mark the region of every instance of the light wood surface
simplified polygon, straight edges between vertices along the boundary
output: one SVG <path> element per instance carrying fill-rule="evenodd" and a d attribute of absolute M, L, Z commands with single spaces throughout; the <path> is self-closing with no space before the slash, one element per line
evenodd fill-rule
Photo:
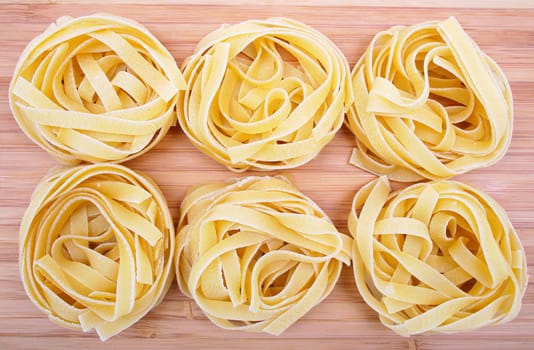
<path fill-rule="evenodd" d="M 180 64 L 203 36 L 223 23 L 235 23 L 246 19 L 285 16 L 301 20 L 324 32 L 342 49 L 352 66 L 375 33 L 396 24 L 411 24 L 455 15 L 481 48 L 500 64 L 510 80 L 514 96 L 515 114 L 513 142 L 506 156 L 493 167 L 472 172 L 456 178 L 486 191 L 499 201 L 507 211 L 525 247 L 530 271 L 534 268 L 534 153 L 532 149 L 534 142 L 534 1 L 430 1 L 417 8 L 419 1 L 385 1 L 375 8 L 372 1 L 334 1 L 331 7 L 327 1 L 296 2 L 294 6 L 288 1 L 264 1 L 253 6 L 245 6 L 250 2 L 233 0 L 219 6 L 216 1 L 188 2 L 157 1 L 157 5 L 143 5 L 138 1 L 117 5 L 110 1 L 100 1 L 100 5 L 86 5 L 79 1 L 61 1 L 57 4 L 0 2 L 0 118 L 0 349 L 212 349 L 217 348 L 240 349 L 478 349 L 534 349 L 534 290 L 530 281 L 520 316 L 511 323 L 464 334 L 402 338 L 382 326 L 374 312 L 364 304 L 354 285 L 351 268 L 345 268 L 338 284 L 330 297 L 279 337 L 260 334 L 226 331 L 216 328 L 202 314 L 198 308 L 179 292 L 175 283 L 163 302 L 137 324 L 104 344 L 92 333 L 85 334 L 63 329 L 51 323 L 26 297 L 18 273 L 18 230 L 21 218 L 36 184 L 57 163 L 23 134 L 12 117 L 8 105 L 7 90 L 15 64 L 26 43 L 57 17 L 64 15 L 79 16 L 97 12 L 107 12 L 130 17 L 143 23 L 166 45 Z M 347 232 L 346 219 L 354 192 L 374 177 L 349 165 L 348 160 L 354 140 L 345 126 L 316 159 L 303 167 L 290 171 L 298 187 L 322 206 L 342 232 Z M 155 179 L 166 195 L 174 217 L 178 215 L 179 205 L 187 187 L 198 182 L 228 179 L 237 176 L 197 151 L 178 128 L 173 128 L 161 144 L 147 154 L 125 164 L 134 169 L 145 171 Z"/>

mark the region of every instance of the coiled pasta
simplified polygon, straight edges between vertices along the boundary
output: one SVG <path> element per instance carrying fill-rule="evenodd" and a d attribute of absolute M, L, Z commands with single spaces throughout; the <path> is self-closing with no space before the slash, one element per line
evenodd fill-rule
<path fill-rule="evenodd" d="M 517 235 L 504 210 L 488 195 L 465 184 L 451 181 L 444 181 L 416 184 L 391 194 L 387 177 L 381 177 L 362 188 L 355 196 L 348 223 L 349 229 L 354 238 L 353 262 L 356 284 L 365 302 L 378 313 L 383 324 L 403 336 L 425 333 L 448 333 L 473 330 L 484 326 L 506 322 L 514 318 L 519 312 L 527 281 L 525 252 Z"/>
<path fill-rule="evenodd" d="M 94 162 L 106 161 L 121 162 L 139 156 L 157 144 L 175 122 L 175 107 L 178 90 L 185 88 L 185 82 L 173 58 L 165 48 L 146 28 L 131 20 L 106 14 L 97 14 L 79 18 L 61 17 L 44 32 L 29 43 L 22 54 L 14 72 L 9 92 L 10 104 L 14 117 L 26 135 L 62 163 L 75 164 L 81 161 Z"/>
<path fill-rule="evenodd" d="M 247 177 L 233 183 L 216 183 L 194 187 L 187 194 L 182 204 L 177 237 L 176 271 L 179 286 L 183 293 L 191 297 L 213 323 L 222 328 L 268 333 L 278 335 L 305 314 L 329 294 L 338 280 L 343 263 L 349 264 L 352 239 L 346 235 L 339 233 L 327 216 L 315 203 L 301 193 L 283 176 L 270 177 Z"/>
<path fill-rule="evenodd" d="M 453 17 L 441 22 L 429 22 L 407 27 L 397 26 L 377 34 L 364 54 L 355 66 L 352 73 L 354 103 L 347 114 L 346 123 L 356 137 L 356 145 L 350 163 L 376 174 L 385 175 L 394 180 L 411 182 L 423 179 L 443 179 L 493 164 L 505 154 L 511 140 L 513 111 L 512 95 L 508 81 L 500 68 L 492 59 L 482 52 L 476 44 L 463 30 L 459 23 Z"/>
<path fill-rule="evenodd" d="M 23 283 L 28 296 L 37 307 L 47 314 L 51 321 L 67 328 L 86 331 L 94 328 L 102 340 L 108 339 L 136 322 L 161 301 L 174 277 L 173 262 L 175 247 L 175 238 L 173 224 L 165 198 L 151 179 L 119 165 L 109 164 L 96 164 L 71 168 L 47 177 L 37 187 L 22 221 L 20 231 L 20 265 Z"/>
<path fill-rule="evenodd" d="M 179 122 L 187 137 L 204 153 L 234 171 L 244 171 L 250 168 L 266 170 L 293 168 L 312 160 L 332 138 L 343 123 L 344 112 L 352 97 L 348 64 L 343 54 L 329 39 L 314 29 L 298 21 L 281 18 L 271 18 L 266 20 L 253 20 L 221 28 L 209 34 L 199 42 L 193 55 L 185 61 L 183 71 L 190 90 L 179 93 L 177 108 Z"/>

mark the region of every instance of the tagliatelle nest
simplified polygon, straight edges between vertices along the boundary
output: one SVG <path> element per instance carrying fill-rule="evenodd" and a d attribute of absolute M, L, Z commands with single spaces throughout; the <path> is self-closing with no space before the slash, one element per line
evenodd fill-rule
<path fill-rule="evenodd" d="M 352 240 L 349 236 L 339 233 L 327 216 L 316 204 L 302 194 L 283 176 L 271 177 L 248 177 L 233 183 L 217 183 L 194 187 L 189 191 L 182 204 L 177 240 L 176 268 L 179 287 L 183 293 L 193 298 L 209 319 L 219 327 L 257 332 L 261 331 L 278 335 L 299 319 L 328 295 L 338 280 L 343 262 L 349 265 Z"/>
<path fill-rule="evenodd" d="M 65 327 L 85 331 L 95 329 L 103 341 L 135 323 L 161 301 L 169 287 L 174 275 L 173 262 L 175 247 L 175 237 L 172 219 L 165 199 L 155 183 L 147 177 L 122 166 L 110 164 L 99 164 L 71 168 L 47 177 L 37 187 L 22 221 L 20 231 L 20 265 L 23 283 L 28 296 L 36 306 L 48 315 L 51 321 Z"/>
<path fill-rule="evenodd" d="M 475 169 L 492 165 L 502 157 L 508 148 L 512 134 L 513 104 L 510 86 L 500 67 L 477 46 L 452 16 L 445 21 L 424 23 L 408 27 L 397 26 L 377 34 L 354 68 L 352 75 L 354 94 L 354 103 L 347 113 L 347 125 L 355 135 L 357 144 L 350 163 L 376 174 L 386 175 L 392 180 L 411 182 L 423 179 L 445 179 Z"/>
<path fill-rule="evenodd" d="M 448 333 L 472 330 L 485 326 L 510 321 L 519 313 L 528 278 L 525 253 L 520 241 L 504 210 L 488 195 L 467 185 L 451 181 L 443 181 L 413 185 L 391 194 L 388 180 L 383 176 L 363 187 L 355 196 L 348 223 L 349 229 L 354 238 L 353 264 L 356 284 L 365 302 L 378 313 L 383 324 L 403 336 L 425 333 Z"/>
<path fill-rule="evenodd" d="M 233 171 L 243 171 L 249 168 L 267 170 L 293 168 L 312 160 L 334 136 L 343 123 L 344 113 L 352 98 L 348 64 L 343 54 L 328 38 L 309 26 L 294 20 L 279 18 L 271 18 L 266 20 L 253 20 L 221 28 L 209 34 L 199 42 L 193 55 L 186 60 L 183 69 L 190 90 L 179 93 L 177 108 L 179 123 L 186 134 L 201 151 Z"/>
<path fill-rule="evenodd" d="M 156 145 L 175 122 L 175 106 L 178 90 L 186 87 L 183 77 L 171 55 L 159 41 L 144 27 L 132 20 L 105 14 L 97 14 L 79 18 L 61 17 L 44 32 L 29 43 L 22 54 L 14 72 L 9 92 L 10 104 L 14 117 L 26 135 L 62 163 L 73 164 L 83 161 L 92 162 L 110 161 L 121 162 L 139 156 Z"/>

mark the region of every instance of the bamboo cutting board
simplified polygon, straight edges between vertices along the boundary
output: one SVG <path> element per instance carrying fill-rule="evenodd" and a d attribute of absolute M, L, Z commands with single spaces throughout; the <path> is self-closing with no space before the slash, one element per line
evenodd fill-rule
<path fill-rule="evenodd" d="M 198 308 L 180 293 L 175 283 L 162 303 L 134 326 L 103 344 L 94 333 L 85 334 L 63 329 L 49 322 L 27 298 L 23 289 L 18 270 L 18 230 L 21 218 L 36 184 L 57 163 L 23 134 L 16 124 L 9 110 L 7 92 L 12 72 L 20 54 L 29 40 L 41 32 L 56 18 L 63 15 L 79 16 L 99 12 L 107 12 L 132 18 L 146 25 L 168 48 L 180 64 L 202 37 L 222 24 L 275 16 L 287 16 L 306 22 L 328 35 L 342 49 L 352 66 L 376 32 L 397 24 L 413 24 L 428 20 L 440 20 L 454 14 L 484 51 L 499 63 L 511 82 L 515 108 L 514 134 L 511 146 L 505 157 L 493 167 L 476 171 L 456 178 L 488 192 L 506 209 L 525 247 L 530 272 L 534 267 L 534 154 L 532 150 L 534 136 L 534 1 L 494 0 L 464 2 L 460 0 L 439 1 L 385 0 L 378 6 L 367 0 L 299 1 L 294 6 L 283 0 L 257 2 L 252 7 L 245 0 L 232 0 L 219 4 L 215 1 L 160 1 L 145 5 L 138 1 L 101 1 L 91 5 L 71 0 L 0 4 L 0 249 L 0 349 L 52 349 L 75 348 L 106 349 L 209 349 L 218 348 L 241 349 L 353 349 L 477 349 L 534 349 L 534 290 L 529 282 L 521 314 L 512 323 L 463 334 L 403 338 L 383 327 L 375 314 L 361 299 L 354 284 L 351 268 L 347 267 L 334 291 L 326 300 L 280 336 L 227 331 L 216 328 L 202 314 Z M 316 159 L 303 167 L 289 171 L 299 188 L 317 202 L 330 216 L 342 232 L 347 232 L 346 220 L 354 192 L 374 177 L 349 165 L 348 160 L 354 141 L 345 126 Z M 178 128 L 173 128 L 161 144 L 144 156 L 126 163 L 128 167 L 146 172 L 154 178 L 166 195 L 174 217 L 178 215 L 179 205 L 187 187 L 198 182 L 229 179 L 237 176 L 197 151 Z"/>

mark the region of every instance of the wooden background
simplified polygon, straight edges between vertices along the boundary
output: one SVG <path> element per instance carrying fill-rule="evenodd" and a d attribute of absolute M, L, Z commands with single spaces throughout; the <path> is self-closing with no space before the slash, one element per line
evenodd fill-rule
<path fill-rule="evenodd" d="M 63 329 L 51 323 L 26 297 L 19 277 L 17 240 L 20 221 L 35 186 L 50 168 L 57 165 L 52 158 L 29 140 L 16 125 L 9 110 L 7 92 L 12 72 L 20 54 L 28 41 L 42 31 L 56 18 L 63 15 L 80 16 L 100 11 L 130 17 L 143 23 L 167 46 L 179 63 L 191 53 L 197 41 L 221 24 L 271 16 L 287 16 L 306 22 L 327 34 L 342 49 L 352 66 L 375 33 L 396 24 L 411 24 L 455 15 L 481 48 L 500 64 L 510 80 L 514 96 L 515 114 L 513 142 L 506 156 L 495 166 L 455 178 L 472 184 L 494 196 L 508 212 L 525 246 L 530 272 L 534 267 L 534 152 L 534 0 L 445 1 L 385 0 L 376 8 L 373 1 L 298 1 L 292 6 L 289 1 L 265 1 L 252 6 L 243 0 L 230 0 L 221 5 L 214 1 L 183 1 L 179 2 L 161 1 L 147 5 L 134 1 L 119 4 L 109 1 L 88 5 L 80 1 L 59 1 L 24 3 L 6 3 L 0 0 L 0 301 L 0 349 L 60 349 L 64 348 L 117 349 L 209 349 L 218 348 L 241 349 L 334 349 L 368 348 L 373 349 L 473 349 L 534 348 L 534 291 L 531 278 L 520 316 L 511 323 L 464 334 L 403 338 L 383 327 L 374 313 L 363 302 L 354 285 L 351 268 L 345 268 L 338 284 L 330 297 L 279 337 L 260 334 L 226 331 L 214 327 L 193 303 L 180 294 L 175 283 L 162 303 L 137 324 L 105 343 L 101 343 L 94 333 L 83 334 Z M 300 189 L 325 209 L 342 232 L 347 232 L 346 219 L 354 192 L 374 177 L 349 165 L 348 160 L 354 141 L 345 126 L 316 159 L 303 167 L 290 171 Z M 236 176 L 196 150 L 177 128 L 173 128 L 161 144 L 147 154 L 125 165 L 149 173 L 163 189 L 175 218 L 187 187 L 197 182 L 227 179 Z"/>

